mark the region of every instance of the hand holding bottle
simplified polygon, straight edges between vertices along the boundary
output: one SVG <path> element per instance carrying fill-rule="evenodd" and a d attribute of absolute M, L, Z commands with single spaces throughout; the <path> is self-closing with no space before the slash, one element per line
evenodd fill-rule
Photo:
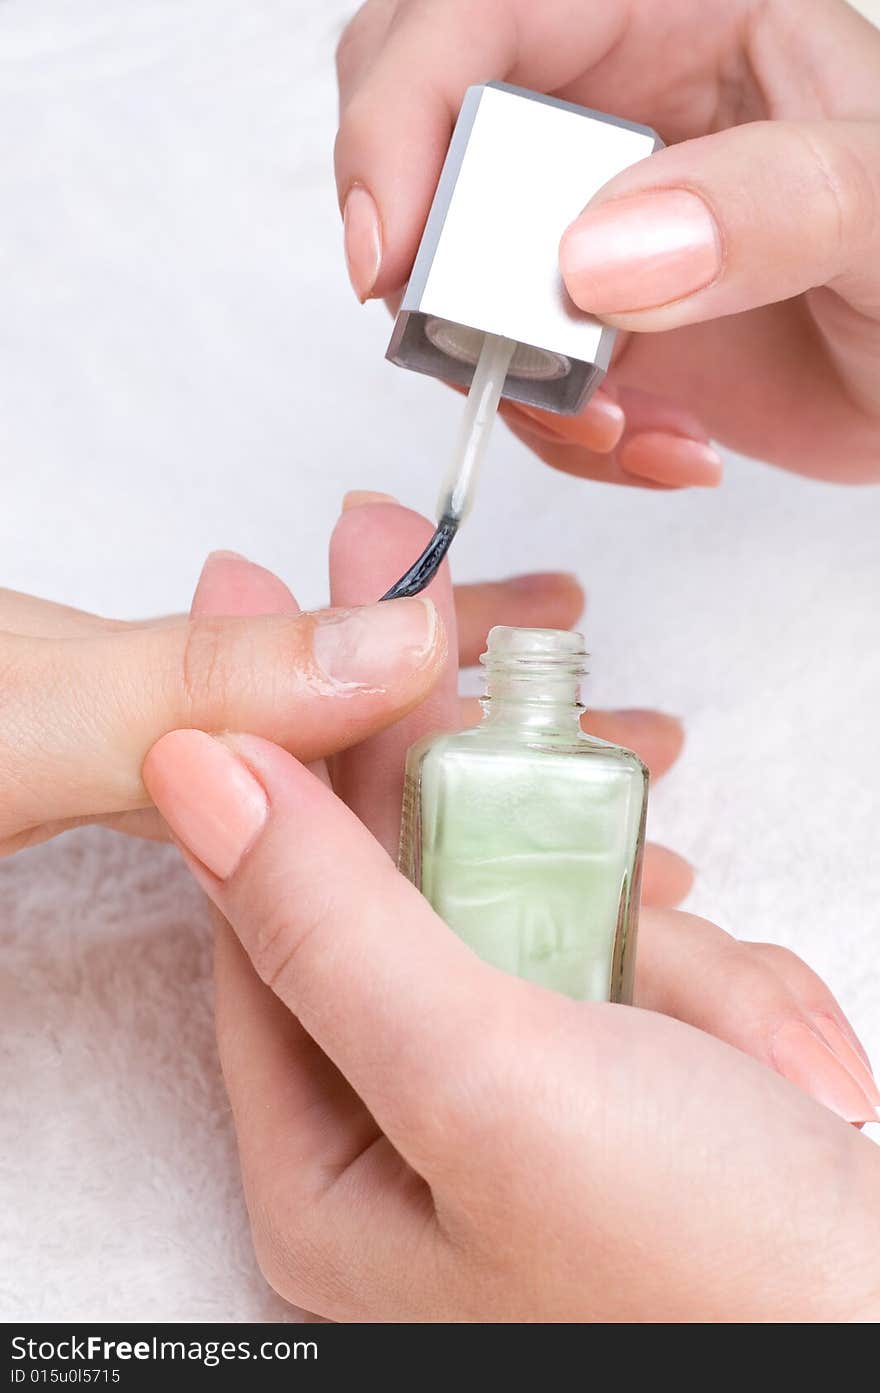
<path fill-rule="evenodd" d="M 670 145 L 607 183 L 562 237 L 559 267 L 574 303 L 624 330 L 608 381 L 579 417 L 566 418 L 506 403 L 506 420 L 548 463 L 569 473 L 618 482 L 674 486 L 718 484 L 722 465 L 708 438 L 798 472 L 850 482 L 877 480 L 880 455 L 880 282 L 876 210 L 880 201 L 880 32 L 840 0 L 758 3 L 753 0 L 601 0 L 506 0 L 487 6 L 462 0 L 368 0 L 346 30 L 338 54 L 341 114 L 335 164 L 350 275 L 359 297 L 394 296 L 407 279 L 463 93 L 470 83 L 501 79 L 653 126 Z"/>
<path fill-rule="evenodd" d="M 220 1054 L 232 1105 L 257 1254 L 269 1280 L 288 1300 L 341 1320 L 830 1320 L 875 1317 L 879 1274 L 873 1232 L 880 1217 L 880 1154 L 829 1108 L 851 1121 L 874 1117 L 877 1092 L 851 1029 L 826 987 L 795 956 L 773 946 L 737 943 L 712 925 L 671 911 L 643 913 L 634 1009 L 580 1004 L 505 975 L 474 956 L 395 870 L 385 850 L 396 842 L 403 752 L 421 730 L 454 721 L 454 681 L 448 672 L 433 691 L 431 706 L 311 771 L 262 738 L 178 731 L 161 740 L 146 759 L 145 780 L 199 880 L 228 922 L 218 923 L 216 1012 Z M 423 532 L 409 513 L 378 504 L 345 515 L 330 552 L 335 597 L 351 604 L 413 549 Z M 266 604 L 240 565 L 232 573 L 217 566 L 198 608 L 225 608 L 233 584 L 242 609 Z M 448 626 L 455 622 L 443 575 L 431 592 Z M 326 754 L 338 749 L 331 710 L 324 732 Z M 294 604 L 281 585 L 271 605 Z"/>

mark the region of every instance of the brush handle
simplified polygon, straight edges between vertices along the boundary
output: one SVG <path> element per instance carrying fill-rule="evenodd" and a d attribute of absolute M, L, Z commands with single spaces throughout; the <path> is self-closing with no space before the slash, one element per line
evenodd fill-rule
<path fill-rule="evenodd" d="M 515 341 L 494 334 L 486 334 L 468 394 L 451 463 L 443 484 L 438 502 L 437 515 L 439 519 L 448 519 L 460 524 L 470 511 L 480 466 L 486 449 L 510 363 L 517 345 Z"/>

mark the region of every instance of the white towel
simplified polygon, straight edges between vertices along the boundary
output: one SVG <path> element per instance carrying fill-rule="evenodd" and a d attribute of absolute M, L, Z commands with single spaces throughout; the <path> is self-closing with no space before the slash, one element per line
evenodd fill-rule
<path fill-rule="evenodd" d="M 334 122 L 332 48 L 349 0 L 77 0 L 9 0 L 0 10 L 0 430 L 2 583 L 126 618 L 186 607 L 204 553 L 231 546 L 278 570 L 308 605 L 325 597 L 326 539 L 346 487 L 380 487 L 430 512 L 460 407 L 450 392 L 382 361 L 389 325 L 381 305 L 359 310 L 345 281 L 330 161 Z M 456 573 L 466 579 L 555 567 L 577 570 L 591 592 L 585 627 L 593 657 L 592 698 L 604 705 L 657 705 L 685 717 L 690 740 L 679 768 L 652 793 L 651 834 L 689 855 L 700 873 L 691 906 L 741 935 L 789 943 L 826 975 L 869 1049 L 880 1060 L 877 957 L 880 634 L 877 618 L 880 494 L 815 484 L 735 459 L 718 493 L 663 494 L 585 484 L 550 472 L 498 428 L 473 518 L 455 548 Z M 89 829 L 0 864 L 0 1317 L 5 1319 L 242 1320 L 284 1318 L 288 1310 L 264 1285 L 251 1256 L 232 1137 L 211 1031 L 209 942 L 202 902 L 171 851 Z"/>

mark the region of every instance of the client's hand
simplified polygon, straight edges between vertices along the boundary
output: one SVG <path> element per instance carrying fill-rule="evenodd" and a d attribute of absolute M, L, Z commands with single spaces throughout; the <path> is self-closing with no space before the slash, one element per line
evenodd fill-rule
<path fill-rule="evenodd" d="M 422 700 L 436 680 L 442 660 L 442 644 L 424 652 L 390 641 L 394 626 L 421 623 L 425 606 L 383 606 L 361 612 L 347 629 L 328 613 L 302 619 L 291 612 L 289 595 L 269 573 L 222 552 L 214 558 L 201 584 L 203 617 L 177 616 L 144 623 L 123 624 L 11 591 L 0 593 L 0 856 L 84 822 L 98 821 L 141 835 L 164 837 L 166 827 L 151 807 L 139 773 L 147 750 L 164 732 L 187 725 L 206 730 L 242 729 L 259 733 L 305 757 L 315 748 L 316 711 L 330 718 L 336 743 L 359 740 Z M 584 600 L 574 578 L 550 573 L 459 589 L 463 663 L 473 663 L 493 623 L 567 627 L 576 619 Z M 675 760 L 682 741 L 678 723 L 656 712 L 638 711 L 600 715 L 596 731 L 636 748 L 657 773 Z M 688 889 L 691 872 L 682 860 L 658 849 L 652 856 L 647 890 L 653 902 L 676 903 Z M 218 574 L 224 577 L 223 619 L 208 613 Z M 247 605 L 243 611 L 235 577 L 247 576 Z M 368 624 L 377 641 L 366 648 L 355 643 Z M 376 670 L 358 671 L 366 653 Z M 320 677 L 323 665 L 333 669 L 333 677 Z"/>
<path fill-rule="evenodd" d="M 290 1300 L 337 1319 L 743 1320 L 835 1319 L 878 1315 L 880 1273 L 873 1236 L 880 1217 L 880 1154 L 827 1108 L 853 1120 L 875 1116 L 868 1072 L 851 1030 L 829 992 L 799 960 L 777 949 L 736 943 L 709 924 L 668 911 L 643 914 L 637 993 L 641 1009 L 576 1003 L 507 976 L 476 959 L 397 872 L 379 841 L 395 842 L 403 749 L 424 728 L 448 723 L 454 712 L 454 675 L 446 672 L 425 707 L 333 761 L 333 781 L 352 807 L 332 792 L 326 765 L 310 770 L 268 741 L 243 734 L 217 739 L 190 729 L 166 735 L 147 756 L 144 778 L 200 882 L 233 927 L 220 924 L 217 953 L 217 1028 L 258 1255 L 269 1281 Z M 342 519 L 331 549 L 333 599 L 346 605 L 376 592 L 376 579 L 408 556 L 421 535 L 409 515 L 388 507 L 382 520 L 359 509 Z M 326 703 L 322 731 L 325 754 L 348 742 L 340 704 Z M 433 593 L 448 629 L 455 625 L 451 593 L 443 576 Z M 216 570 L 213 603 L 223 608 L 224 577 Z M 235 576 L 243 605 L 248 578 Z"/>

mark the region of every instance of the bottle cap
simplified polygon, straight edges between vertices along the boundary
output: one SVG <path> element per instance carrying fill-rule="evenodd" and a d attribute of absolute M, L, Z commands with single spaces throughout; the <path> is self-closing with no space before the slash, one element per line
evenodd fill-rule
<path fill-rule="evenodd" d="M 506 84 L 492 82 L 467 89 L 411 275 L 394 327 L 386 357 L 396 364 L 468 387 L 487 332 L 517 341 L 502 393 L 507 398 L 569 415 L 580 410 L 603 377 L 610 361 L 615 331 L 575 307 L 563 286 L 557 262 L 561 235 L 595 193 L 616 174 L 663 145 L 652 129 Z"/>

